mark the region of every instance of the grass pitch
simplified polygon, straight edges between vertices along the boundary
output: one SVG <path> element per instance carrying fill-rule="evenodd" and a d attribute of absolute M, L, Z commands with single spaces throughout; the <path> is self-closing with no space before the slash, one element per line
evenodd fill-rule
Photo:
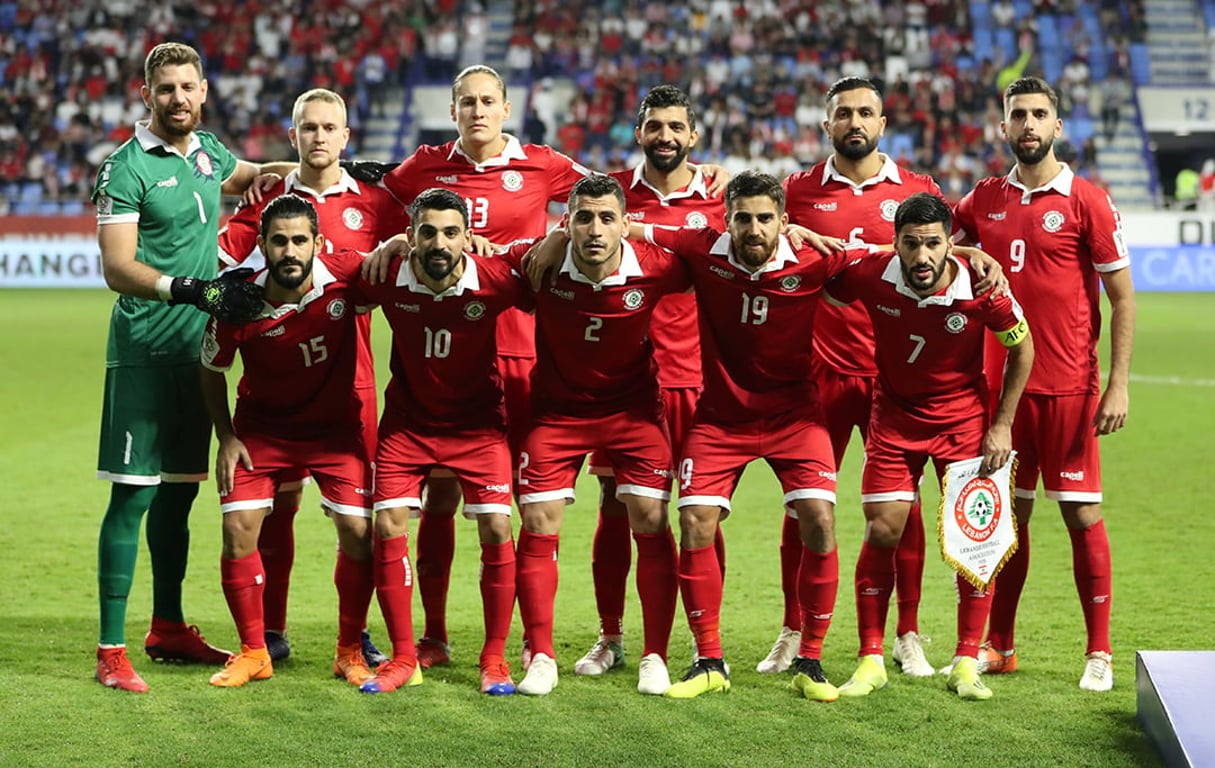
<path fill-rule="evenodd" d="M 0 534 L 4 618 L 0 626 L 0 766 L 466 765 L 557 766 L 780 766 L 808 761 L 831 766 L 923 765 L 1140 766 L 1160 763 L 1135 720 L 1133 657 L 1136 650 L 1215 648 L 1209 612 L 1215 604 L 1215 561 L 1208 554 L 1213 526 L 1205 512 L 1215 426 L 1215 347 L 1196 319 L 1215 309 L 1215 295 L 1141 295 L 1129 428 L 1103 442 L 1107 518 L 1115 566 L 1113 631 L 1117 685 L 1109 694 L 1086 694 L 1075 687 L 1082 667 L 1083 623 L 1072 583 L 1068 538 L 1053 506 L 1041 500 L 1033 525 L 1033 562 L 1017 629 L 1021 672 L 987 681 L 997 694 L 990 703 L 963 703 L 945 691 L 943 679 L 913 680 L 892 672 L 890 687 L 865 699 L 820 706 L 792 696 L 785 680 L 754 673 L 781 624 L 777 556 L 780 490 L 767 467 L 752 467 L 735 497 L 735 512 L 725 526 L 729 558 L 722 631 L 734 681 L 730 693 L 677 703 L 635 693 L 641 614 L 634 594 L 627 608 L 627 669 L 594 680 L 575 677 L 571 666 L 593 641 L 597 627 L 590 581 L 589 553 L 597 490 L 585 477 L 564 526 L 556 627 L 561 686 L 546 699 L 484 697 L 478 693 L 476 661 L 481 632 L 475 526 L 461 522 L 449 612 L 455 662 L 427 673 L 425 686 L 380 696 L 362 696 L 330 675 L 336 601 L 332 585 L 333 535 L 310 490 L 297 522 L 297 553 L 290 614 L 293 655 L 270 680 L 233 691 L 208 686 L 209 669 L 151 664 L 139 650 L 151 601 L 147 551 L 141 553 L 128 622 L 132 659 L 153 690 L 143 697 L 106 690 L 92 680 L 96 627 L 96 536 L 108 489 L 93 477 L 110 294 L 102 291 L 4 291 L 0 296 L 3 421 L 0 468 L 8 509 Z M 208 483 L 195 506 L 186 613 L 214 643 L 233 648 L 237 638 L 218 584 L 220 521 L 214 486 Z M 834 683 L 845 682 L 855 665 L 856 637 L 850 579 L 863 527 L 859 506 L 859 446 L 854 446 L 841 473 L 837 521 L 842 588 L 823 663 Z M 949 570 L 930 552 L 920 621 L 932 663 L 948 662 L 954 640 L 954 594 Z M 677 675 L 690 650 L 681 611 L 672 641 L 671 670 Z M 386 367 L 387 329 L 375 333 L 381 371 Z M 387 640 L 374 602 L 371 631 L 385 645 Z"/>

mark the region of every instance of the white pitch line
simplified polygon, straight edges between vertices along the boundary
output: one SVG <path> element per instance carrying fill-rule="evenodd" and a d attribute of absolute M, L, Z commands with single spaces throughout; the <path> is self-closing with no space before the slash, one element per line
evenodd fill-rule
<path fill-rule="evenodd" d="M 1137 374 L 1132 373 L 1130 376 L 1130 381 L 1135 383 L 1168 385 L 1190 387 L 1215 387 L 1215 379 L 1191 379 L 1173 376 L 1156 376 Z"/>

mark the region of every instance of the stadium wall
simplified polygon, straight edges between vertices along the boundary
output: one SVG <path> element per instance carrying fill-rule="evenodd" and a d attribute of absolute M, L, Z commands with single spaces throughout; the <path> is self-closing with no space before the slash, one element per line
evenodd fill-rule
<path fill-rule="evenodd" d="M 95 220 L 91 217 L 32 217 L 10 216 L 4 218 L 3 232 L 0 236 L 0 288 L 36 288 L 59 287 L 90 288 L 105 287 L 95 235 Z M 1215 291 L 1215 213 L 1154 212 L 1128 215 L 1124 220 L 1126 238 L 1131 257 L 1132 275 L 1137 291 Z"/>

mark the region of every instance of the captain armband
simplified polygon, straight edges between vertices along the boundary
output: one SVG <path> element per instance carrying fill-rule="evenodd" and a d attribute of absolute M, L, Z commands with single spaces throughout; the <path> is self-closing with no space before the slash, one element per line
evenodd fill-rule
<path fill-rule="evenodd" d="M 1019 322 L 1013 327 L 1003 331 L 995 332 L 995 335 L 1002 345 L 1008 348 L 1016 346 L 1022 342 L 1029 334 L 1029 329 L 1027 321 L 1022 317 Z"/>

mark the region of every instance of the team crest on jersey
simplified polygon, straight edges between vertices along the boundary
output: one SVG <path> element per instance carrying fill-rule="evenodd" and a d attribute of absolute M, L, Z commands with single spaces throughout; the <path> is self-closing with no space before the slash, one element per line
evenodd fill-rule
<path fill-rule="evenodd" d="M 801 286 L 801 277 L 796 275 L 789 275 L 782 278 L 781 279 L 779 284 L 781 289 L 786 292 L 794 292 Z"/>
<path fill-rule="evenodd" d="M 478 320 L 484 316 L 486 311 L 485 305 L 479 301 L 473 301 L 464 306 L 464 314 L 467 320 Z"/>
<path fill-rule="evenodd" d="M 630 289 L 623 294 L 623 303 L 626 308 L 630 310 L 638 309 L 644 302 L 644 292 L 639 289 Z"/>
<path fill-rule="evenodd" d="M 331 319 L 338 320 L 345 316 L 347 309 L 347 304 L 345 300 L 341 298 L 334 298 L 328 305 L 326 310 Z"/>
<path fill-rule="evenodd" d="M 345 208 L 342 213 L 342 219 L 345 226 L 351 230 L 360 230 L 364 222 L 364 217 L 361 211 L 354 208 Z"/>
<path fill-rule="evenodd" d="M 891 199 L 886 199 L 881 202 L 879 208 L 881 217 L 884 221 L 893 222 L 899 203 L 898 201 Z"/>
<path fill-rule="evenodd" d="M 1064 215 L 1060 212 L 1056 210 L 1052 210 L 1047 212 L 1043 215 L 1042 222 L 1043 229 L 1047 232 L 1052 233 L 1056 233 L 1060 231 L 1065 221 Z"/>
<path fill-rule="evenodd" d="M 212 160 L 205 151 L 201 150 L 195 154 L 195 163 L 198 173 L 209 179 L 213 177 L 214 173 L 214 168 Z"/>
<path fill-rule="evenodd" d="M 112 214 L 113 204 L 113 199 L 108 195 L 103 192 L 98 195 L 96 202 L 96 208 L 98 216 L 108 216 Z"/>
<path fill-rule="evenodd" d="M 694 211 L 687 214 L 685 221 L 688 228 L 703 228 L 707 226 L 708 220 L 704 214 L 698 211 Z"/>
<path fill-rule="evenodd" d="M 516 192 L 522 188 L 524 181 L 522 174 L 519 171 L 509 170 L 502 174 L 502 183 L 505 190 L 512 192 Z"/>
<path fill-rule="evenodd" d="M 948 332 L 956 334 L 962 332 L 965 328 L 968 322 L 968 318 L 964 314 L 957 312 L 953 312 L 946 316 L 945 321 L 945 327 Z"/>

